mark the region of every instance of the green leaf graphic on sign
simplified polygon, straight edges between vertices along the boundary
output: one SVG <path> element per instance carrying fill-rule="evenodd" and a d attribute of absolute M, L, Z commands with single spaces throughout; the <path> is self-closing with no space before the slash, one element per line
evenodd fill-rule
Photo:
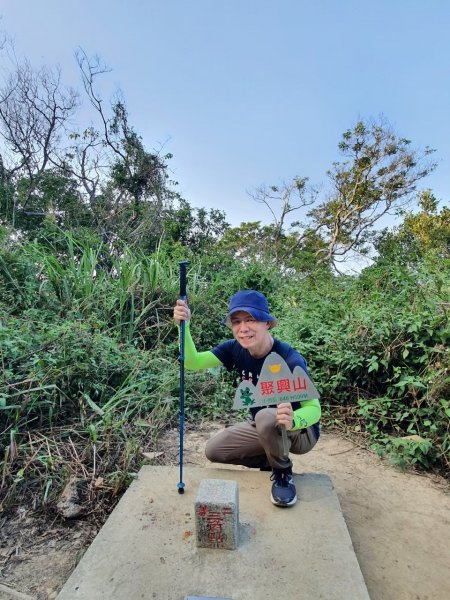
<path fill-rule="evenodd" d="M 247 387 L 243 389 L 240 389 L 240 398 L 242 401 L 243 405 L 248 406 L 252 405 L 254 404 L 254 400 L 252 398 L 253 392 L 249 389 L 251 388 Z"/>

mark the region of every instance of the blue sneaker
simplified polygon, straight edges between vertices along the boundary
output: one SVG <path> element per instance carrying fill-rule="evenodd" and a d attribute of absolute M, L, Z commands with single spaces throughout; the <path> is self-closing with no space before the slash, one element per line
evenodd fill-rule
<path fill-rule="evenodd" d="M 274 469 L 270 478 L 273 481 L 271 493 L 271 502 L 277 506 L 284 507 L 293 506 L 297 500 L 296 489 L 293 481 L 292 468 L 286 469 Z"/>

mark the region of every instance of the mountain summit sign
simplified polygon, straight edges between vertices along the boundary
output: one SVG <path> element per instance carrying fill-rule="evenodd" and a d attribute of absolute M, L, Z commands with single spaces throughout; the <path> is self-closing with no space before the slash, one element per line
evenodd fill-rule
<path fill-rule="evenodd" d="M 241 381 L 235 393 L 233 408 L 237 409 L 268 406 L 288 402 L 300 402 L 311 399 L 319 399 L 320 395 L 309 377 L 303 368 L 296 366 L 292 372 L 284 359 L 276 353 L 272 352 L 265 358 L 256 387 L 250 380 Z"/>

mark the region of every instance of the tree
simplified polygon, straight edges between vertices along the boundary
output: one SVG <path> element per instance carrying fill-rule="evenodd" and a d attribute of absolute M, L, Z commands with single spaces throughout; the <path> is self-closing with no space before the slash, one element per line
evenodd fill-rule
<path fill-rule="evenodd" d="M 378 235 L 376 241 L 376 247 L 380 255 L 380 259 L 389 261 L 398 260 L 405 264 L 411 265 L 415 264 L 428 253 L 433 253 L 442 259 L 450 259 L 450 211 L 448 207 L 443 207 L 441 211 L 438 210 L 438 201 L 430 190 L 424 190 L 418 194 L 418 203 L 421 210 L 416 213 L 409 211 L 405 212 L 403 222 L 394 230 L 385 230 Z"/>
<path fill-rule="evenodd" d="M 99 128 L 90 127 L 77 137 L 73 153 L 78 157 L 79 175 L 85 182 L 85 188 L 94 200 L 96 217 L 105 238 L 117 235 L 131 242 L 155 242 L 163 233 L 164 211 L 170 206 L 176 195 L 172 189 L 168 174 L 166 161 L 171 158 L 170 153 L 162 156 L 155 152 L 147 152 L 141 138 L 130 124 L 126 105 L 120 93 L 112 103 L 110 114 L 106 111 L 104 103 L 96 88 L 97 78 L 109 70 L 97 57 L 89 58 L 81 48 L 76 54 L 84 89 L 99 122 Z M 102 163 L 106 168 L 100 169 Z"/>
<path fill-rule="evenodd" d="M 283 271 L 295 269 L 302 272 L 309 271 L 316 261 L 311 259 L 311 244 L 321 243 L 310 229 L 300 232 L 300 225 L 299 221 L 287 223 L 289 215 L 314 204 L 318 192 L 308 184 L 308 178 L 295 177 L 291 182 L 283 182 L 277 185 L 261 186 L 250 194 L 253 200 L 267 207 L 273 218 L 272 224 L 262 225 L 261 221 L 247 222 L 226 231 L 220 243 L 222 250 L 246 262 L 259 261 L 279 267 Z"/>
<path fill-rule="evenodd" d="M 253 196 L 256 201 L 264 203 L 273 214 L 272 232 L 273 254 L 278 264 L 299 260 L 302 253 L 314 254 L 317 265 L 329 266 L 337 270 L 340 263 L 353 253 L 368 253 L 376 225 L 384 215 L 398 212 L 411 202 L 418 182 L 429 174 L 437 166 L 429 158 L 434 151 L 426 147 L 424 151 L 411 148 L 409 140 L 399 137 L 383 119 L 379 123 L 358 121 L 354 127 L 344 132 L 338 148 L 344 156 L 343 162 L 335 162 L 327 174 L 331 183 L 324 200 L 318 201 L 319 192 L 307 186 L 307 178 L 295 177 L 291 183 L 257 189 Z M 288 226 L 286 217 L 300 210 L 304 213 Z M 310 210 L 305 215 L 305 209 L 310 206 Z"/>
<path fill-rule="evenodd" d="M 2 157 L 3 183 L 9 184 L 20 179 L 22 183 L 22 193 L 20 199 L 16 196 L 11 208 L 10 219 L 14 227 L 17 212 L 33 212 L 32 197 L 46 169 L 59 166 L 58 153 L 62 140 L 67 134 L 67 122 L 74 113 L 78 103 L 78 94 L 70 88 L 64 88 L 61 84 L 61 74 L 59 69 L 51 69 L 44 67 L 35 71 L 27 60 L 21 64 L 16 64 L 14 72 L 9 76 L 0 92 L 0 135 L 3 139 L 5 149 Z"/>
<path fill-rule="evenodd" d="M 398 211 L 410 202 L 416 189 L 417 182 L 427 176 L 437 165 L 428 159 L 433 151 L 427 147 L 424 151 L 411 149 L 409 140 L 397 136 L 389 125 L 384 122 L 376 123 L 366 123 L 359 121 L 354 128 L 346 131 L 343 135 L 339 147 L 346 160 L 334 163 L 328 175 L 332 183 L 332 188 L 328 199 L 310 211 L 309 215 L 313 229 L 319 233 L 326 243 L 325 247 L 318 250 L 318 257 L 325 262 L 331 262 L 334 266 L 351 251 L 367 252 L 368 246 L 375 224 L 385 215 Z"/>
<path fill-rule="evenodd" d="M 195 254 L 200 254 L 211 249 L 211 248 L 222 236 L 229 227 L 224 212 L 217 209 L 193 208 L 184 198 L 178 198 L 178 207 L 166 211 L 165 220 L 165 240 L 170 243 L 178 242 L 184 247 L 188 248 Z"/>
<path fill-rule="evenodd" d="M 0 209 L 4 220 L 22 231 L 34 232 L 48 218 L 67 228 L 76 227 L 89 221 L 105 242 L 111 242 L 121 239 L 129 243 L 154 248 L 163 235 L 165 214 L 177 196 L 167 173 L 167 161 L 172 155 L 146 151 L 141 138 L 130 124 L 126 105 L 119 93 L 108 108 L 96 90 L 97 78 L 109 70 L 97 58 L 89 59 L 81 49 L 76 55 L 85 92 L 94 110 L 93 116 L 98 126 L 76 127 L 73 122 L 80 96 L 71 88 L 62 85 L 60 69 L 39 68 L 35 70 L 28 61 L 13 64 L 13 69 L 0 90 L 0 137 L 4 141 L 0 152 Z"/>
<path fill-rule="evenodd" d="M 260 186 L 255 192 L 250 194 L 253 199 L 257 202 L 265 205 L 269 210 L 273 217 L 272 226 L 264 231 L 264 238 L 270 237 L 269 241 L 272 255 L 276 264 L 290 258 L 296 244 L 284 245 L 286 222 L 288 215 L 297 211 L 303 208 L 314 204 L 317 192 L 308 186 L 308 178 L 295 177 L 292 181 L 288 183 L 284 182 L 279 185 L 265 186 Z M 298 221 L 290 224 L 291 228 L 299 225 Z M 287 253 L 287 248 L 291 249 Z M 275 208 L 278 204 L 279 208 Z M 270 232 L 270 236 L 266 235 Z"/>

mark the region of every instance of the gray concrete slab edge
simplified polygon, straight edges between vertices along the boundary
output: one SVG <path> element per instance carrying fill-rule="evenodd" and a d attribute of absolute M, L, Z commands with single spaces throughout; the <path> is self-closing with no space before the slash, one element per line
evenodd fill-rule
<path fill-rule="evenodd" d="M 186 468 L 184 480 L 186 484 L 184 495 L 177 494 L 178 468 L 144 466 L 97 536 L 58 596 L 58 600 L 182 600 L 187 596 L 230 598 L 234 600 L 272 600 L 280 598 L 306 600 L 370 600 L 331 479 L 327 475 L 315 474 L 294 475 L 300 501 L 293 507 L 284 509 L 271 505 L 269 473 L 247 470 Z M 199 484 L 202 479 L 225 479 L 237 481 L 239 488 L 240 521 L 239 528 L 239 547 L 235 550 L 197 548 L 195 540 L 195 524 L 194 507 Z"/>

